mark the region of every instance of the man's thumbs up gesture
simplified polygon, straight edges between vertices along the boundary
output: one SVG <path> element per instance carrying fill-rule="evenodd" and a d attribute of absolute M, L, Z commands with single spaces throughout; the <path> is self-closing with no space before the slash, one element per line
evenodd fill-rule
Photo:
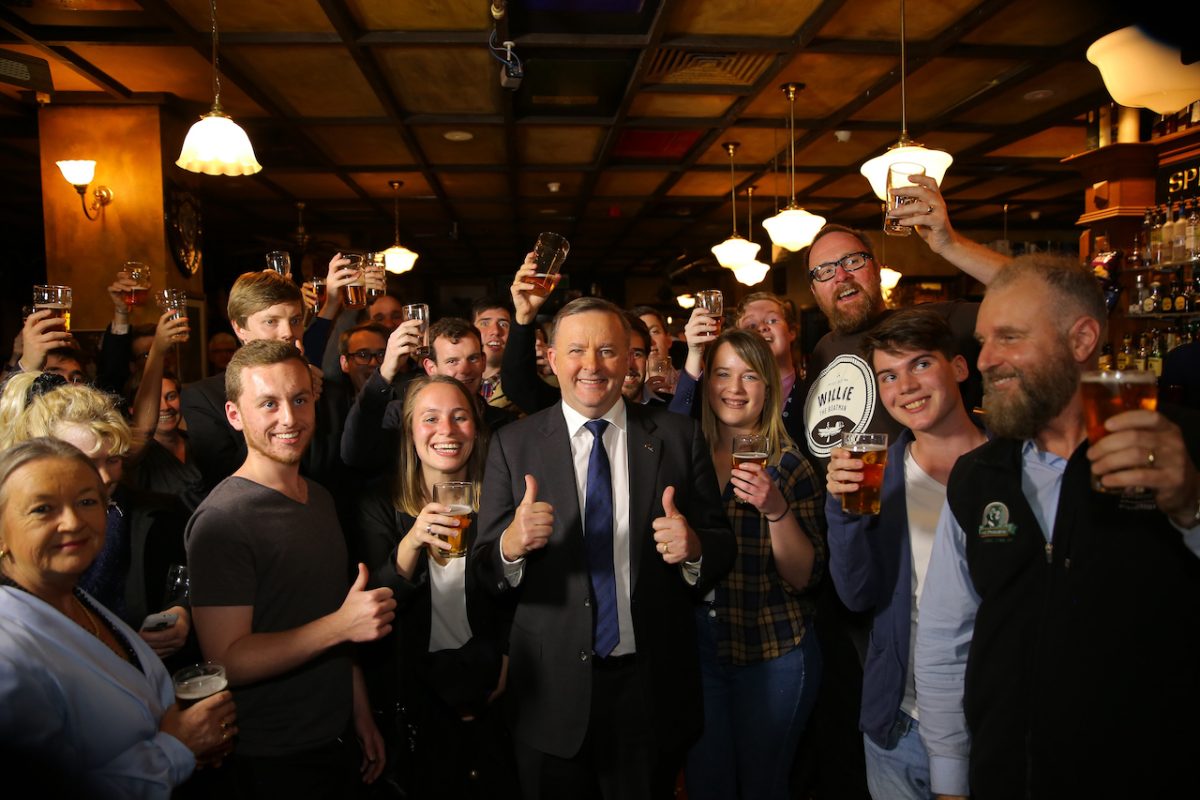
<path fill-rule="evenodd" d="M 677 509 L 674 502 L 675 490 L 673 486 L 667 486 L 664 491 L 662 501 L 664 516 L 654 520 L 652 524 L 657 549 L 666 563 L 674 565 L 687 561 L 693 562 L 698 561 L 702 553 L 701 543 L 683 516 Z"/>
<path fill-rule="evenodd" d="M 525 474 L 526 492 L 516 510 L 512 521 L 501 537 L 500 545 L 503 556 L 508 561 L 515 561 L 525 556 L 528 552 L 539 549 L 545 546 L 552 532 L 554 520 L 553 508 L 549 503 L 536 501 L 538 486 L 535 478 L 529 474 Z"/>

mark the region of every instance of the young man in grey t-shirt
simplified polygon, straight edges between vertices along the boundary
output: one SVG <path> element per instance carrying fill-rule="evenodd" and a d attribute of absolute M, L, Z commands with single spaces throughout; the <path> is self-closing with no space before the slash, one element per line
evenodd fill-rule
<path fill-rule="evenodd" d="M 366 782 L 374 782 L 384 767 L 384 743 L 372 719 L 361 672 L 353 661 L 350 642 L 374 641 L 390 632 L 395 605 L 390 589 L 365 590 L 367 571 L 360 563 L 357 578 L 347 594 L 347 554 L 329 492 L 299 474 L 299 464 L 314 429 L 312 377 L 301 354 L 293 345 L 262 339 L 240 348 L 226 371 L 226 414 L 231 425 L 244 433 L 249 451 L 244 464 L 200 505 L 188 526 L 187 539 L 195 627 L 206 659 L 223 664 L 239 706 L 240 733 L 232 764 L 239 795 L 259 797 L 270 793 L 296 797 L 341 796 L 352 791 L 357 766 Z M 363 751 L 359 765 L 342 745 L 350 722 Z"/>

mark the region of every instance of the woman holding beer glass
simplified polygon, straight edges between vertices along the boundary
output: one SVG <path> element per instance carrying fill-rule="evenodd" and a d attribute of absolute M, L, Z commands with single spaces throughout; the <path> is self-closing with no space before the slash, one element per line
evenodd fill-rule
<path fill-rule="evenodd" d="M 698 608 L 696 619 L 704 695 L 705 733 L 689 754 L 686 771 L 688 796 L 694 800 L 745 798 L 788 798 L 788 780 L 794 753 L 817 692 L 821 670 L 821 656 L 812 624 L 812 602 L 808 593 L 824 573 L 825 549 L 820 518 L 822 493 L 811 468 L 782 427 L 780 374 L 768 344 L 755 332 L 734 329 L 717 338 L 705 354 L 702 424 L 739 548 L 735 566 Z M 735 467 L 732 454 L 735 435 L 758 434 L 765 438 L 766 464 L 742 461 Z"/>
<path fill-rule="evenodd" d="M 387 651 L 374 653 L 374 662 L 365 665 L 376 702 L 383 700 L 388 708 L 403 707 L 406 718 L 395 722 L 415 740 L 400 746 L 413 748 L 406 790 L 420 797 L 510 796 L 512 786 L 505 731 L 489 705 L 503 691 L 507 624 L 494 601 L 468 579 L 470 555 L 455 557 L 457 540 L 469 534 L 470 517 L 455 516 L 456 509 L 435 500 L 435 485 L 451 482 L 481 482 L 487 449 L 478 402 L 456 379 L 445 376 L 424 376 L 413 380 L 406 391 L 397 475 L 392 483 L 367 494 L 358 507 L 358 557 L 372 569 L 371 585 L 392 587 L 398 602 L 398 620 Z"/>
<path fill-rule="evenodd" d="M 100 551 L 105 538 L 105 484 L 90 460 L 72 445 L 53 439 L 32 439 L 0 453 L 0 751 L 17 759 L 26 774 L 54 781 L 81 796 L 165 798 L 191 775 L 198 757 L 220 748 L 236 731 L 232 694 L 223 691 L 182 711 L 175 705 L 172 682 L 160 659 L 132 629 L 76 585 Z"/>

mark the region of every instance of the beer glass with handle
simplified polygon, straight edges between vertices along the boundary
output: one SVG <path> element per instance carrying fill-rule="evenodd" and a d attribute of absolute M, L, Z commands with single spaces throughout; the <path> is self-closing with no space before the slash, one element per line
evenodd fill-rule
<path fill-rule="evenodd" d="M 456 533 L 441 536 L 450 547 L 448 551 L 432 552 L 435 556 L 449 558 L 460 558 L 465 556 L 469 547 L 471 518 L 475 510 L 475 486 L 473 482 L 465 481 L 435 483 L 433 496 L 434 502 L 448 506 L 450 510 L 448 514 L 458 519 L 459 525 Z"/>
<path fill-rule="evenodd" d="M 863 461 L 863 475 L 857 490 L 843 494 L 842 499 L 843 511 L 850 514 L 871 515 L 879 514 L 882 479 L 887 459 L 888 436 L 884 433 L 845 433 L 842 438 L 842 447 L 850 452 L 850 456 Z"/>

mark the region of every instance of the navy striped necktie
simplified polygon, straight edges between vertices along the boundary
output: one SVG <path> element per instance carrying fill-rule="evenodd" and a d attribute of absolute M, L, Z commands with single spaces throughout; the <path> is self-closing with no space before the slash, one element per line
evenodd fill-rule
<path fill-rule="evenodd" d="M 594 613 L 594 652 L 597 657 L 607 657 L 618 644 L 620 637 L 617 610 L 613 542 L 613 506 L 610 464 L 603 440 L 603 434 L 609 423 L 602 419 L 586 422 L 585 427 L 593 434 L 594 440 L 589 459 L 585 503 L 584 526 L 585 543 L 595 604 Z"/>

